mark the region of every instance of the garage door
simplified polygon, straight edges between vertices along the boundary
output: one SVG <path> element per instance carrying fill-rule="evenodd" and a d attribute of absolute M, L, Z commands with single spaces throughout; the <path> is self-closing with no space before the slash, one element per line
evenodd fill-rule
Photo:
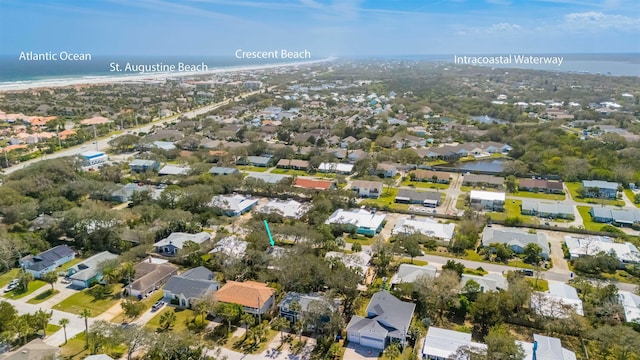
<path fill-rule="evenodd" d="M 361 335 L 360 342 L 361 345 L 381 350 L 384 349 L 384 340 L 374 339 L 375 338 L 362 337 Z"/>

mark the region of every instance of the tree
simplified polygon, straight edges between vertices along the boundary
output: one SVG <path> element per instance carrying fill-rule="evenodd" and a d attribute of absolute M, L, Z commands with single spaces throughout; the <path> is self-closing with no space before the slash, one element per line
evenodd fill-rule
<path fill-rule="evenodd" d="M 412 237 L 408 237 L 410 238 L 406 238 L 402 241 L 402 245 L 404 249 L 404 252 L 410 257 L 411 261 L 411 263 L 413 263 L 413 259 L 418 256 L 422 255 L 422 249 L 421 251 L 420 245 L 416 239 Z"/>
<path fill-rule="evenodd" d="M 9 330 L 14 321 L 18 317 L 18 313 L 16 308 L 10 303 L 5 301 L 0 301 L 0 334 L 1 334 Z"/>
<path fill-rule="evenodd" d="M 535 264 L 535 265 L 539 264 L 542 259 L 541 255 L 542 249 L 538 244 L 534 243 L 530 243 L 525 246 L 523 253 L 525 256 L 525 262 L 531 264 Z"/>
<path fill-rule="evenodd" d="M 52 317 L 53 311 L 49 312 L 40 309 L 31 315 L 30 321 L 32 325 L 35 329 L 43 331 L 43 336 L 46 337 L 46 328 L 48 324 Z"/>
<path fill-rule="evenodd" d="M 126 318 L 136 318 L 144 312 L 146 308 L 143 302 L 139 301 L 133 297 L 127 297 L 122 301 L 121 305 L 124 314 Z"/>
<path fill-rule="evenodd" d="M 495 292 L 485 292 L 478 294 L 476 301 L 471 307 L 470 313 L 474 323 L 477 328 L 479 333 L 483 335 L 487 335 L 490 328 L 502 322 L 502 318 L 501 311 L 502 305 L 500 302 L 499 293 Z"/>
<path fill-rule="evenodd" d="M 91 311 L 87 309 L 83 309 L 79 315 L 80 318 L 84 319 L 85 325 L 85 348 L 88 349 L 89 347 L 89 333 L 88 318 L 91 317 Z"/>
<path fill-rule="evenodd" d="M 251 314 L 247 313 L 243 313 L 241 316 L 241 321 L 245 326 L 245 338 L 247 338 L 249 328 L 255 324 L 255 317 Z"/>
<path fill-rule="evenodd" d="M 521 346 L 515 342 L 515 338 L 509 333 L 504 325 L 498 325 L 490 329 L 484 340 L 487 345 L 487 356 L 489 359 L 502 360 L 524 360 L 525 354 Z"/>
<path fill-rule="evenodd" d="M 120 333 L 118 337 L 127 348 L 127 360 L 131 360 L 135 352 L 141 349 L 145 348 L 151 343 L 152 339 L 151 335 L 148 329 L 142 326 L 130 326 L 123 328 L 117 328 Z"/>
<path fill-rule="evenodd" d="M 362 245 L 358 242 L 356 242 L 352 244 L 351 250 L 354 252 L 358 252 L 362 251 Z"/>
<path fill-rule="evenodd" d="M 517 192 L 518 188 L 517 178 L 515 176 L 511 175 L 510 175 L 506 177 L 505 182 L 505 186 L 508 192 L 513 193 Z"/>
<path fill-rule="evenodd" d="M 418 277 L 415 282 L 415 289 L 423 305 L 432 316 L 437 324 L 441 323 L 445 315 L 450 309 L 458 306 L 459 302 L 460 282 L 457 273 L 450 270 L 443 270 L 440 276 L 433 278 L 426 276 Z"/>
<path fill-rule="evenodd" d="M 444 270 L 449 270 L 453 271 L 458 274 L 458 277 L 461 277 L 464 271 L 465 267 L 462 263 L 457 262 L 453 260 L 447 260 L 447 263 L 441 267 Z"/>
<path fill-rule="evenodd" d="M 67 341 L 67 336 L 66 329 L 67 325 L 70 323 L 70 320 L 66 318 L 63 318 L 59 320 L 59 324 L 63 329 L 65 340 L 65 344 L 66 344 L 68 340 Z"/>
<path fill-rule="evenodd" d="M 166 311 L 160 316 L 159 325 L 160 323 L 160 328 L 165 331 L 171 329 L 175 323 L 177 319 L 177 318 L 174 311 Z"/>
<path fill-rule="evenodd" d="M 588 334 L 588 337 L 597 340 L 600 344 L 599 348 L 601 349 L 600 358 L 626 360 L 636 360 L 640 359 L 637 351 L 640 346 L 640 335 L 631 328 L 626 326 L 616 326 L 604 325 Z"/>
<path fill-rule="evenodd" d="M 194 316 L 195 314 L 194 320 L 194 324 L 198 316 L 200 316 L 201 322 L 200 320 L 200 325 L 204 325 L 206 316 L 208 312 L 209 308 L 209 306 L 207 302 L 203 301 L 199 301 L 193 306 Z"/>
<path fill-rule="evenodd" d="M 240 316 L 241 312 L 242 314 L 242 309 L 239 305 L 235 304 L 227 303 L 219 303 L 215 305 L 214 311 L 217 315 L 222 317 L 227 323 L 228 327 L 228 333 L 231 329 L 231 323 Z"/>
<path fill-rule="evenodd" d="M 283 334 L 283 330 L 289 327 L 290 325 L 289 321 L 285 318 L 283 317 L 278 317 L 272 321 L 271 326 L 275 329 L 279 331 L 280 331 L 281 343 L 285 342 L 284 341 Z"/>
<path fill-rule="evenodd" d="M 20 287 L 22 292 L 27 292 L 29 283 L 34 280 L 34 276 L 30 273 L 24 270 L 21 270 L 18 276 Z"/>
<path fill-rule="evenodd" d="M 393 360 L 400 356 L 401 355 L 401 351 L 398 343 L 392 343 L 384 350 L 384 354 L 389 358 Z"/>
<path fill-rule="evenodd" d="M 636 204 L 640 204 L 640 192 L 636 193 L 635 193 L 633 201 Z"/>
<path fill-rule="evenodd" d="M 52 293 L 54 289 L 54 285 L 57 281 L 57 277 L 58 278 L 57 274 L 55 271 L 51 271 L 46 273 L 41 276 L 41 280 L 51 285 L 51 289 Z"/>

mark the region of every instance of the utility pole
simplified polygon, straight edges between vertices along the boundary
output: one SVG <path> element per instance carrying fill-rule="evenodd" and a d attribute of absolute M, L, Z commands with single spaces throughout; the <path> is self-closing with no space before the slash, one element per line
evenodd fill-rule
<path fill-rule="evenodd" d="M 257 296 L 258 300 L 258 306 L 257 311 L 258 309 L 259 323 L 257 324 L 261 324 L 261 311 L 260 300 L 261 300 L 259 295 Z"/>

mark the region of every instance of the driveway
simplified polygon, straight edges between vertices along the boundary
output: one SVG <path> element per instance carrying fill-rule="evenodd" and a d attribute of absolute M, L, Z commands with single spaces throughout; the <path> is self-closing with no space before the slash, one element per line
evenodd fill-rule
<path fill-rule="evenodd" d="M 378 355 L 380 354 L 380 350 L 367 347 L 358 344 L 350 343 L 346 347 L 343 359 L 346 360 L 374 359 L 378 359 Z"/>

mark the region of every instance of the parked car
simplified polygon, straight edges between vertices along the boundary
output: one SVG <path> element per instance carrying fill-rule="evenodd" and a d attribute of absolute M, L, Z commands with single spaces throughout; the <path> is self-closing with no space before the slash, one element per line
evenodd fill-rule
<path fill-rule="evenodd" d="M 69 278 L 65 277 L 62 280 L 61 278 L 61 283 L 66 284 L 70 284 L 71 282 L 71 280 Z"/>
<path fill-rule="evenodd" d="M 527 276 L 534 276 L 534 271 L 532 270 L 526 269 L 521 270 L 522 273 Z"/>
<path fill-rule="evenodd" d="M 152 312 L 154 312 L 161 308 L 161 307 L 165 305 L 165 302 L 163 300 L 159 300 L 151 307 Z"/>
<path fill-rule="evenodd" d="M 10 284 L 5 288 L 4 292 L 7 293 L 12 291 L 18 287 L 19 283 L 13 283 L 15 284 Z"/>

